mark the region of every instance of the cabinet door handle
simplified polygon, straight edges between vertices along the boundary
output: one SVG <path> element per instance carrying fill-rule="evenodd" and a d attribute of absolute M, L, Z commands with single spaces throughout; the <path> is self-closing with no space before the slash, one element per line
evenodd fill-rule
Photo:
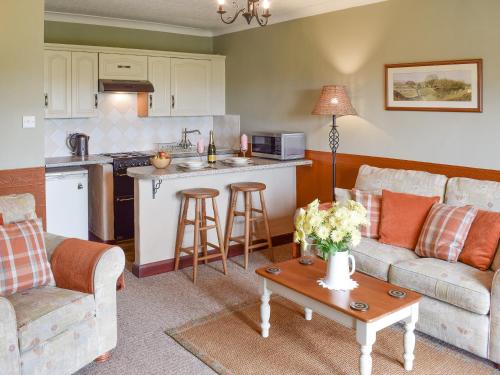
<path fill-rule="evenodd" d="M 149 108 L 152 109 L 153 101 L 153 96 L 151 93 L 149 96 L 150 101 L 149 104 Z"/>
<path fill-rule="evenodd" d="M 171 97 L 171 106 L 173 110 L 175 107 L 175 97 L 173 94 Z"/>
<path fill-rule="evenodd" d="M 134 197 L 129 197 L 131 198 L 116 198 L 117 203 L 118 202 L 122 202 L 133 201 L 134 199 Z"/>
<path fill-rule="evenodd" d="M 98 93 L 94 94 L 94 104 L 96 110 L 98 107 L 98 94 L 96 94 Z"/>
<path fill-rule="evenodd" d="M 82 190 L 84 188 L 82 183 L 78 183 L 77 188 L 78 190 Z"/>
<path fill-rule="evenodd" d="M 122 68 L 126 69 L 130 69 L 132 67 L 129 65 L 118 65 L 116 66 L 120 69 L 124 69 Z"/>
<path fill-rule="evenodd" d="M 48 108 L 49 102 L 48 95 L 46 92 L 44 95 L 44 99 L 45 107 Z"/>

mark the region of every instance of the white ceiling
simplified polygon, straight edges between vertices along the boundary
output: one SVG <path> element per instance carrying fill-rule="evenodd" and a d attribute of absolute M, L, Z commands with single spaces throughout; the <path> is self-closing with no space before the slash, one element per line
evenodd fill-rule
<path fill-rule="evenodd" d="M 99 24 L 157 30 L 170 31 L 196 35 L 218 35 L 241 30 L 249 27 L 241 16 L 233 25 L 226 25 L 221 22 L 219 16 L 216 12 L 218 0 L 77 0 L 45 0 L 46 19 L 95 24 Z M 270 24 L 284 21 L 383 1 L 386 0 L 271 0 L 271 13 Z M 226 0 L 226 7 L 230 15 L 233 8 L 232 0 Z M 234 0 L 241 5 L 246 5 L 246 0 Z"/>

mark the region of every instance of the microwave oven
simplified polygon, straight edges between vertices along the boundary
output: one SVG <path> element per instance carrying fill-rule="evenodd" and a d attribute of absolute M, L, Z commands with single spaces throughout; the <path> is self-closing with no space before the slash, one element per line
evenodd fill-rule
<path fill-rule="evenodd" d="M 251 139 L 252 155 L 258 157 L 282 160 L 302 159 L 305 155 L 305 134 L 301 132 L 278 132 L 274 133 L 260 132 L 251 135 Z"/>

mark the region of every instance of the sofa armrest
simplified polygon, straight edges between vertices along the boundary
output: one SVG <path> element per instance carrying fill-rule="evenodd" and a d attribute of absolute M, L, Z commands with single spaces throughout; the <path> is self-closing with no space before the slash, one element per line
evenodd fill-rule
<path fill-rule="evenodd" d="M 2 374 L 11 374 L 15 375 L 20 374 L 20 358 L 18 342 L 17 328 L 17 324 L 15 311 L 12 305 L 8 299 L 0 297 L 0 367 Z"/>
<path fill-rule="evenodd" d="M 495 272 L 491 288 L 490 316 L 490 329 L 489 352 L 489 359 L 498 364 L 500 363 L 500 269 Z"/>
<path fill-rule="evenodd" d="M 115 246 L 107 250 L 101 257 L 95 269 L 94 276 L 94 292 L 96 307 L 97 327 L 99 338 L 99 355 L 105 354 L 117 346 L 117 323 L 116 292 L 117 280 L 124 271 L 125 261 L 125 257 L 123 251 L 120 247 Z"/>

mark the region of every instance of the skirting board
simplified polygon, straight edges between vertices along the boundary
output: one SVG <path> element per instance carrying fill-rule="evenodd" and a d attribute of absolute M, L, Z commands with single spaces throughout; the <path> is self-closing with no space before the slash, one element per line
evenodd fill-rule
<path fill-rule="evenodd" d="M 167 260 L 141 265 L 132 264 L 132 273 L 139 278 L 151 276 L 163 273 L 170 272 L 174 270 L 175 259 L 167 259 Z M 292 233 L 288 233 L 272 237 L 273 246 L 277 246 L 289 243 L 291 243 L 293 237 Z M 244 254 L 244 247 L 240 244 L 236 244 L 229 247 L 229 251 L 228 258 L 238 256 Z M 183 256 L 180 260 L 179 269 L 193 266 L 192 256 Z M 220 261 L 219 257 L 214 259 L 210 259 L 209 262 Z M 254 251 L 263 250 L 265 249 L 257 249 Z"/>

